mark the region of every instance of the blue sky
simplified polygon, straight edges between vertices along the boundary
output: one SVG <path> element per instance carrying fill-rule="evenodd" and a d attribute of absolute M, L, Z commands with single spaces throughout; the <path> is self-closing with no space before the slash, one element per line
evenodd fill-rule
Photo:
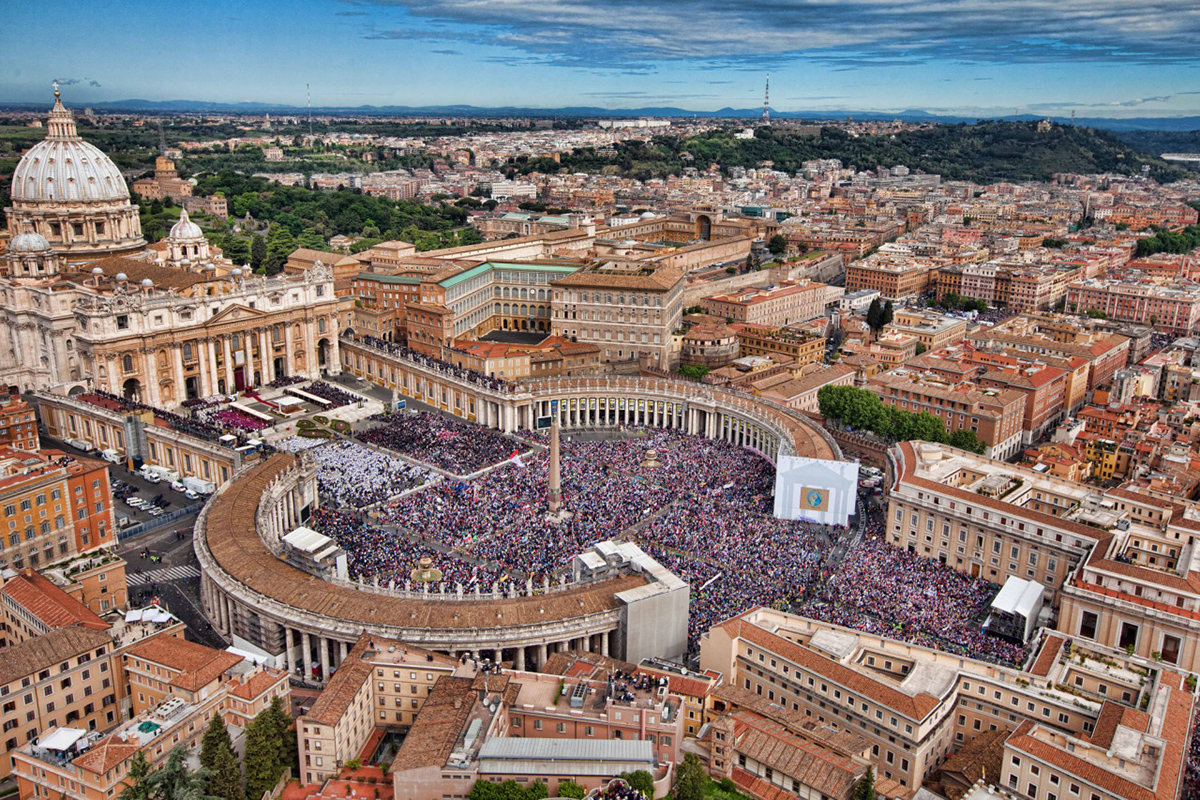
<path fill-rule="evenodd" d="M 480 106 L 596 106 L 613 108 L 666 105 L 699 110 L 761 106 L 765 73 L 771 72 L 771 107 L 780 110 L 905 110 L 988 115 L 1022 113 L 1092 116 L 1169 116 L 1200 113 L 1200 3 L 1195 0 L 665 0 L 140 0 L 43 0 L 37 3 L 9 2 L 0 42 L 0 101 L 49 101 L 51 80 L 59 78 L 70 105 L 119 99 L 255 101 L 303 105 L 308 82 L 315 106 L 470 104 Z"/>

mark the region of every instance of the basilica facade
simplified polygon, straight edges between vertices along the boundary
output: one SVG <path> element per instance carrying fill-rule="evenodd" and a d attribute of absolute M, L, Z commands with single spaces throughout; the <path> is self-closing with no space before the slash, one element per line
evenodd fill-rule
<path fill-rule="evenodd" d="M 70 112 L 56 94 L 46 139 L 27 151 L 14 171 L 11 208 L 5 209 L 12 241 L 0 261 L 0 384 L 12 391 L 98 389 L 167 409 L 189 399 L 232 393 L 286 376 L 311 378 L 338 372 L 338 306 L 331 268 L 320 263 L 297 275 L 257 276 L 224 260 L 185 211 L 164 241 L 147 247 L 123 176 L 105 155 L 79 138 Z"/>

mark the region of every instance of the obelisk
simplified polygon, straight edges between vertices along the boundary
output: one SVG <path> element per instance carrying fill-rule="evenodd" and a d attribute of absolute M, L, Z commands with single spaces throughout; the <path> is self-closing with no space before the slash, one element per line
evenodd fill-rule
<path fill-rule="evenodd" d="M 548 510 L 551 515 L 557 515 L 560 511 L 562 506 L 561 487 L 560 452 L 560 435 L 558 422 L 556 418 L 551 427 L 550 457 L 548 479 Z"/>

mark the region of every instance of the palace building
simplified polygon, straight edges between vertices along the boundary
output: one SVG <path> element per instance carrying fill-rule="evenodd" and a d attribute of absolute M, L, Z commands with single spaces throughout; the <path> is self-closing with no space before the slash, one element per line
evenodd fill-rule
<path fill-rule="evenodd" d="M 0 384 L 21 392 L 45 389 L 97 389 L 161 407 L 270 382 L 280 376 L 318 377 L 324 371 L 338 372 L 338 319 L 332 269 L 321 263 L 296 275 L 265 277 L 246 274 L 222 258 L 185 211 L 163 241 L 148 247 L 142 238 L 138 216 L 121 173 L 103 153 L 79 137 L 71 114 L 56 96 L 46 139 L 27 151 L 13 173 L 13 206 L 6 209 L 12 240 L 0 267 Z"/>

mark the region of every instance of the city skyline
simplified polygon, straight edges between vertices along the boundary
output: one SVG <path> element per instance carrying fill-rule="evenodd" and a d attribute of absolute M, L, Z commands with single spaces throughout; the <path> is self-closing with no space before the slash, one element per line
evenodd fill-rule
<path fill-rule="evenodd" d="M 9 42 L 10 64 L 0 75 L 0 102 L 42 102 L 57 78 L 72 105 L 136 99 L 266 103 L 302 106 L 310 83 L 314 107 L 445 105 L 626 108 L 672 106 L 699 111 L 760 106 L 766 72 L 772 74 L 772 108 L 778 111 L 854 110 L 887 112 L 918 109 L 942 115 L 993 116 L 1023 114 L 1169 117 L 1200 113 L 1200 57 L 1192 45 L 1200 31 L 1200 8 L 1180 0 L 1165 0 L 1142 8 L 1027 0 L 998 9 L 969 0 L 945 0 L 924 4 L 855 0 L 831 6 L 805 2 L 719 4 L 708 2 L 630 4 L 625 0 L 479 3 L 471 0 L 303 0 L 295 3 L 267 0 L 246 5 L 220 0 L 195 10 L 159 2 L 140 3 L 134 16 L 115 4 L 63 2 L 11 9 L 10 31 L 50 24 L 55 48 L 32 36 Z M 194 43 L 189 57 L 179 58 L 179 36 Z"/>

